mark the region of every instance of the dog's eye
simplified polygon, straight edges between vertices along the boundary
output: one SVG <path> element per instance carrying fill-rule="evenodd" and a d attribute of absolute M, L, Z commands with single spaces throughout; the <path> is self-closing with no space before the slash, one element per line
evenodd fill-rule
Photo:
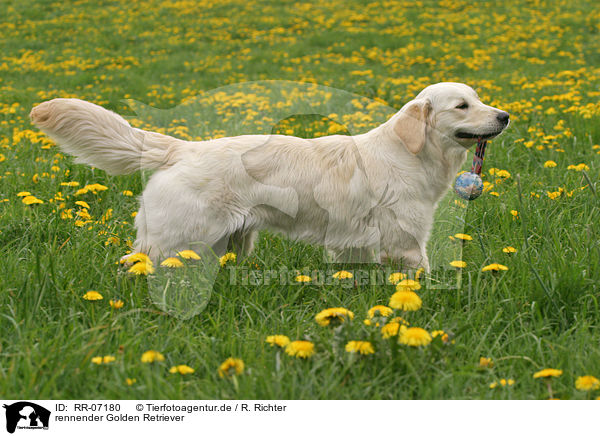
<path fill-rule="evenodd" d="M 469 108 L 468 104 L 465 102 L 464 102 L 459 105 L 455 107 L 458 109 L 465 110 Z"/>

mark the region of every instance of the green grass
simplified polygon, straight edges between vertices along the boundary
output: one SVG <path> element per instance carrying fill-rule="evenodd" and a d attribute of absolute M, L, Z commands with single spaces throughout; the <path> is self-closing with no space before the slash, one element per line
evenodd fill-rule
<path fill-rule="evenodd" d="M 547 398 L 546 385 L 531 375 L 546 366 L 565 370 L 552 386 L 559 398 L 587 398 L 590 394 L 575 390 L 575 378 L 588 374 L 600 377 L 599 287 L 600 279 L 599 205 L 600 131 L 599 85 L 600 9 L 596 1 L 491 2 L 317 2 L 313 3 L 241 1 L 220 2 L 110 1 L 65 2 L 17 0 L 0 3 L 0 201 L 0 244 L 0 398 L 188 398 L 367 399 Z M 384 284 L 285 284 L 276 280 L 256 286 L 241 279 L 249 272 L 284 269 L 293 275 L 307 271 L 365 270 L 387 276 L 390 267 L 373 265 L 333 265 L 325 263 L 323 249 L 263 233 L 252 256 L 219 272 L 206 309 L 190 320 L 169 316 L 153 303 L 146 278 L 132 277 L 115 263 L 127 251 L 126 240 L 135 238 L 131 217 L 144 184 L 144 176 L 109 177 L 102 171 L 79 165 L 37 136 L 26 115 L 35 103 L 58 96 L 74 96 L 94 101 L 133 118 L 131 122 L 186 138 L 209 137 L 268 130 L 305 136 L 324 135 L 334 123 L 313 116 L 268 120 L 250 117 L 262 90 L 233 84 L 261 80 L 307 81 L 334 87 L 399 108 L 428 84 L 444 80 L 464 81 L 477 89 L 484 102 L 510 111 L 513 122 L 507 132 L 488 146 L 484 168 L 508 169 L 511 177 L 501 182 L 486 174 L 498 197 L 487 193 L 464 210 L 455 205 L 452 192 L 443 200 L 440 218 L 458 215 L 459 231 L 473 235 L 461 254 L 467 264 L 458 289 L 422 289 L 423 309 L 405 316 L 414 326 L 449 332 L 453 344 L 434 343 L 425 349 L 396 349 L 362 321 L 371 305 L 387 303 L 395 288 Z M 270 348 L 264 338 L 275 333 L 315 342 L 315 355 L 305 361 Z M 337 330 L 317 326 L 313 317 L 324 308 L 343 306 L 357 316 Z M 385 111 L 363 106 L 364 117 L 350 118 L 337 127 L 365 131 L 377 124 Z M 75 200 L 88 201 L 93 222 L 77 228 L 75 218 L 61 219 L 59 203 L 76 212 Z M 216 370 L 229 355 L 243 359 L 247 370 L 235 380 L 220 379 Z M 377 354 L 359 358 L 343 351 L 347 339 L 373 340 Z M 164 353 L 165 362 L 142 364 L 139 357 L 150 348 Z M 135 112 L 123 101 L 130 98 L 167 111 Z M 93 182 L 108 186 L 107 192 L 74 196 L 76 190 Z M 431 250 L 448 243 L 445 226 L 439 220 Z M 45 202 L 29 208 L 16 194 L 27 190 Z M 168 374 L 169 367 L 180 364 L 192 366 L 196 373 L 184 376 Z M 494 261 L 510 267 L 497 275 L 480 269 Z M 114 354 L 116 362 L 98 367 L 90 358 Z M 81 298 L 89 290 L 99 291 L 105 299 L 94 303 Z M 516 385 L 489 389 L 490 382 L 512 378 Z M 480 356 L 493 357 L 493 369 L 478 368 Z M 222 99 L 211 103 L 212 89 L 227 86 Z M 108 299 L 123 299 L 123 309 L 110 309 Z M 581 162 L 590 167 L 584 172 L 566 169 Z M 511 256 L 501 251 L 509 244 L 519 250 Z M 110 207 L 114 213 L 105 223 L 98 222 Z M 546 193 L 565 189 L 554 201 Z M 79 187 L 60 186 L 65 181 L 78 181 Z M 543 168 L 547 160 L 557 161 L 556 168 Z M 111 235 L 120 245 L 104 244 Z M 138 379 L 131 387 L 125 383 L 126 377 Z M 65 201 L 52 200 L 60 190 Z"/>

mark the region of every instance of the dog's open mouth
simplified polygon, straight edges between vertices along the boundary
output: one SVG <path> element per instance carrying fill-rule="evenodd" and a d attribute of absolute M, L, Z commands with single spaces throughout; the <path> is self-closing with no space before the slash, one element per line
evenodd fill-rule
<path fill-rule="evenodd" d="M 494 137 L 498 135 L 502 132 L 502 129 L 495 132 L 487 134 L 479 134 L 471 133 L 463 131 L 459 131 L 456 133 L 456 137 L 463 139 L 479 139 L 486 140 Z"/>

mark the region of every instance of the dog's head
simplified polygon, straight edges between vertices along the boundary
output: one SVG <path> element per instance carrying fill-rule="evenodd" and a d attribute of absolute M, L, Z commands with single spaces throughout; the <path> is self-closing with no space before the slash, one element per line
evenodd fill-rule
<path fill-rule="evenodd" d="M 483 104 L 474 90 L 468 86 L 460 83 L 444 82 L 429 86 L 419 93 L 417 97 L 402 108 L 395 119 L 394 130 L 409 150 L 415 154 L 421 151 L 427 140 L 431 140 L 444 147 L 453 147 L 458 146 L 467 148 L 476 143 L 479 138 L 486 140 L 498 135 L 509 125 L 509 114 L 499 109 Z"/>

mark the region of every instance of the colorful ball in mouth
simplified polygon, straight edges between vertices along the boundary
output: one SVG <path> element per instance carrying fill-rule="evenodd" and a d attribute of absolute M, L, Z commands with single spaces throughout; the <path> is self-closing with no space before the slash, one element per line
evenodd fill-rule
<path fill-rule="evenodd" d="M 457 177 L 454 185 L 454 189 L 457 194 L 462 198 L 466 200 L 473 200 L 477 198 L 482 194 L 483 190 L 483 183 L 481 178 L 478 174 L 470 172 L 466 172 Z"/>

